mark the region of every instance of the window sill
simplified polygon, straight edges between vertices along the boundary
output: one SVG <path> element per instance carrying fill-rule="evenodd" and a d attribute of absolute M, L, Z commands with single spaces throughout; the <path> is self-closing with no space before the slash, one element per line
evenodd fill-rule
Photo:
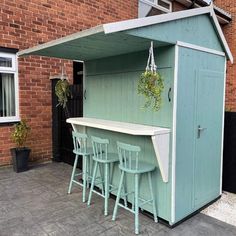
<path fill-rule="evenodd" d="M 12 118 L 0 118 L 0 126 L 5 126 L 12 125 L 19 122 L 20 120 L 20 118 L 18 117 L 14 117 Z"/>

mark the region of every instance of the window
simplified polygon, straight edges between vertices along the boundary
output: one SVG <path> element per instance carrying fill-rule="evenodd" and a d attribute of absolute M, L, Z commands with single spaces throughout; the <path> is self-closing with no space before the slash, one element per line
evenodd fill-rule
<path fill-rule="evenodd" d="M 153 15 L 157 15 L 159 14 L 172 12 L 172 2 L 169 0 L 139 0 L 139 17 L 144 17 Z"/>
<path fill-rule="evenodd" d="M 16 55 L 11 53 L 0 52 L 0 123 L 19 121 L 18 100 L 18 89 L 17 66 Z"/>

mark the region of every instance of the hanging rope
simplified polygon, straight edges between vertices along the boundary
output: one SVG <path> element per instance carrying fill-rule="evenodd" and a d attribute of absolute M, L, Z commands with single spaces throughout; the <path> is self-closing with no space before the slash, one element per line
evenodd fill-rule
<path fill-rule="evenodd" d="M 151 45 L 149 49 L 149 55 L 146 68 L 146 71 L 151 71 L 152 73 L 156 73 L 157 65 L 156 67 L 155 61 L 153 47 L 153 41 L 151 41 Z"/>

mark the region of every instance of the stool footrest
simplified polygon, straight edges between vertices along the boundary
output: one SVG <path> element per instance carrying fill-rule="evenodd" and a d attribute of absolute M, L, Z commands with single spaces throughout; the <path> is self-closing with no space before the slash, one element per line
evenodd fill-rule
<path fill-rule="evenodd" d="M 111 187 L 109 191 L 110 193 L 118 189 L 118 188 L 111 185 L 109 186 Z"/>
<path fill-rule="evenodd" d="M 127 207 L 120 203 L 118 203 L 119 206 L 129 211 L 134 214 L 135 214 L 135 211 Z"/>
<path fill-rule="evenodd" d="M 120 196 L 122 197 L 127 196 L 131 194 L 134 194 L 134 191 L 130 191 L 132 192 L 125 193 Z"/>
<path fill-rule="evenodd" d="M 101 193 L 95 190 L 93 190 L 91 191 L 104 198 L 106 197 Z"/>
<path fill-rule="evenodd" d="M 152 204 L 150 203 L 154 200 L 151 200 L 153 199 L 147 200 L 140 198 L 138 199 L 143 202 L 138 205 L 141 206 L 147 204 Z"/>
<path fill-rule="evenodd" d="M 72 182 L 83 187 L 83 184 L 75 180 L 72 180 Z"/>
<path fill-rule="evenodd" d="M 82 172 L 75 174 L 74 177 L 79 176 L 83 174 L 83 172 Z"/>

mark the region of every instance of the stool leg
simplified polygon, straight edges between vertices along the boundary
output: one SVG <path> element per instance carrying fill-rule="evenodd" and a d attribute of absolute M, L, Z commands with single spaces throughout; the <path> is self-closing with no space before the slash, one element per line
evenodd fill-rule
<path fill-rule="evenodd" d="M 104 183 L 104 178 L 101 165 L 102 164 L 98 163 L 100 175 L 100 177 L 102 180 L 101 186 L 102 194 L 103 196 L 104 194 L 104 185 L 103 181 Z"/>
<path fill-rule="evenodd" d="M 139 194 L 139 175 L 137 174 L 135 174 L 135 234 L 139 234 L 139 198 L 138 200 Z"/>
<path fill-rule="evenodd" d="M 87 156 L 87 171 L 86 169 L 87 173 L 87 188 L 89 188 L 89 176 L 91 176 L 91 175 L 90 171 L 91 173 L 90 168 L 90 162 L 91 156 Z"/>
<path fill-rule="evenodd" d="M 92 193 L 93 191 L 95 182 L 97 169 L 98 165 L 98 163 L 96 160 L 95 162 L 94 170 L 93 174 L 91 186 L 89 194 L 89 196 L 87 204 L 89 206 L 91 202 Z"/>
<path fill-rule="evenodd" d="M 87 175 L 87 157 L 85 156 L 83 156 L 83 168 L 82 166 L 83 172 L 83 195 L 82 199 L 83 197 L 83 202 L 87 201 L 86 200 L 86 191 Z"/>
<path fill-rule="evenodd" d="M 154 221 L 157 222 L 158 222 L 157 213 L 156 204 L 153 192 L 152 181 L 151 176 L 151 172 L 148 172 L 148 176 L 150 189 L 151 196 L 153 205 L 153 209 Z"/>
<path fill-rule="evenodd" d="M 124 193 L 124 204 L 126 208 L 127 206 L 127 194 L 126 196 L 127 190 L 127 186 L 126 182 L 127 184 L 126 172 L 124 175 L 123 187 Z"/>
<path fill-rule="evenodd" d="M 120 198 L 122 187 L 124 175 L 124 171 L 122 169 L 120 181 L 117 194 L 115 205 L 113 212 L 112 220 L 115 220 L 116 218 L 118 207 L 118 203 L 119 205 Z"/>
<path fill-rule="evenodd" d="M 75 174 L 78 160 L 78 155 L 76 155 L 74 163 L 72 172 L 69 186 L 68 193 L 69 195 L 71 192 L 72 187 Z"/>
<path fill-rule="evenodd" d="M 109 164 L 106 163 L 105 166 L 105 179 L 104 177 L 105 183 L 105 211 L 104 213 L 106 217 L 108 214 L 108 207 L 109 191 L 109 169 L 108 171 L 109 167 Z"/>

